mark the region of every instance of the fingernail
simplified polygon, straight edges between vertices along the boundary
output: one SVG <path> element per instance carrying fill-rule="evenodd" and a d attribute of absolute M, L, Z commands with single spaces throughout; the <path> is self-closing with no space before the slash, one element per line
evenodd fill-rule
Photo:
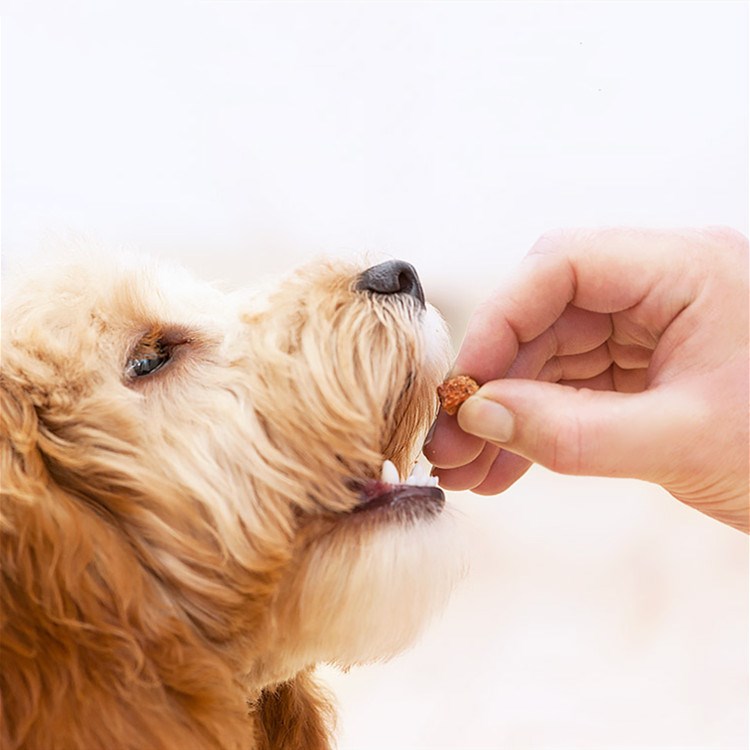
<path fill-rule="evenodd" d="M 512 413 L 499 403 L 479 396 L 472 396 L 460 408 L 458 412 L 458 424 L 464 431 L 489 441 L 501 443 L 507 442 L 512 438 L 514 427 L 514 418 Z"/>
<path fill-rule="evenodd" d="M 429 444 L 433 438 L 437 424 L 437 420 L 435 420 L 430 427 L 427 433 L 423 443 L 423 448 Z"/>

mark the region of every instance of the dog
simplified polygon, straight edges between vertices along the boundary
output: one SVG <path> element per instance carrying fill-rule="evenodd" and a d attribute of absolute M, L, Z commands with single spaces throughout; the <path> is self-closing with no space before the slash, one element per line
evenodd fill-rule
<path fill-rule="evenodd" d="M 335 722 L 331 701 L 315 681 L 314 666 L 325 661 L 343 668 L 390 658 L 411 644 L 430 617 L 442 607 L 464 569 L 453 522 L 436 481 L 414 465 L 423 437 L 436 412 L 436 386 L 450 366 L 446 324 L 426 300 L 414 267 L 394 259 L 365 269 L 330 260 L 317 261 L 256 292 L 223 292 L 177 268 L 128 259 L 88 259 L 42 270 L 15 291 L 4 312 L 0 391 L 2 395 L 2 590 L 0 677 L 3 748 L 39 750 L 316 750 L 329 747 Z"/>

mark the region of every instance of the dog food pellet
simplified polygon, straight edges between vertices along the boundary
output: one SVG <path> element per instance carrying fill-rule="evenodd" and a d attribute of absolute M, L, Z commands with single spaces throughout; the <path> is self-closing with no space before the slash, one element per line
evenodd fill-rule
<path fill-rule="evenodd" d="M 471 377 L 464 375 L 460 375 L 448 379 L 438 386 L 437 391 L 441 406 L 448 414 L 453 415 L 456 413 L 460 405 L 478 390 L 479 386 Z"/>

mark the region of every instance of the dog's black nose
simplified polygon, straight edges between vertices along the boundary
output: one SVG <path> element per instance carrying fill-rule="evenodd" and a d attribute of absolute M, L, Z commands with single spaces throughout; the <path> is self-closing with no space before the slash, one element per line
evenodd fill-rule
<path fill-rule="evenodd" d="M 408 295 L 417 300 L 421 306 L 425 307 L 425 296 L 416 270 L 411 264 L 398 260 L 390 260 L 372 267 L 366 270 L 360 275 L 356 287 L 360 291 L 369 291 L 377 294 L 388 295 Z"/>

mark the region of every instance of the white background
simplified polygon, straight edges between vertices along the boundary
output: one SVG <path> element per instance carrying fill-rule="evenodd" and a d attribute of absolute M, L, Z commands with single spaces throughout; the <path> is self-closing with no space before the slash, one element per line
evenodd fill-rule
<path fill-rule="evenodd" d="M 747 3 L 244 2 L 119 4 L 4 2 L 2 44 L 2 244 L 5 269 L 26 269 L 39 249 L 85 240 L 176 257 L 208 277 L 250 285 L 260 273 L 283 271 L 318 254 L 396 256 L 417 264 L 429 296 L 447 315 L 458 342 L 471 308 L 507 275 L 540 233 L 555 226 L 621 224 L 659 226 L 726 224 L 748 233 Z M 386 665 L 361 668 L 344 675 L 322 670 L 340 699 L 340 750 L 398 748 L 747 748 L 748 742 L 748 539 L 677 504 L 661 490 L 634 482 L 555 477 L 538 469 L 496 499 L 451 493 L 449 500 L 471 534 L 472 571 L 444 616 L 413 651 Z"/>

